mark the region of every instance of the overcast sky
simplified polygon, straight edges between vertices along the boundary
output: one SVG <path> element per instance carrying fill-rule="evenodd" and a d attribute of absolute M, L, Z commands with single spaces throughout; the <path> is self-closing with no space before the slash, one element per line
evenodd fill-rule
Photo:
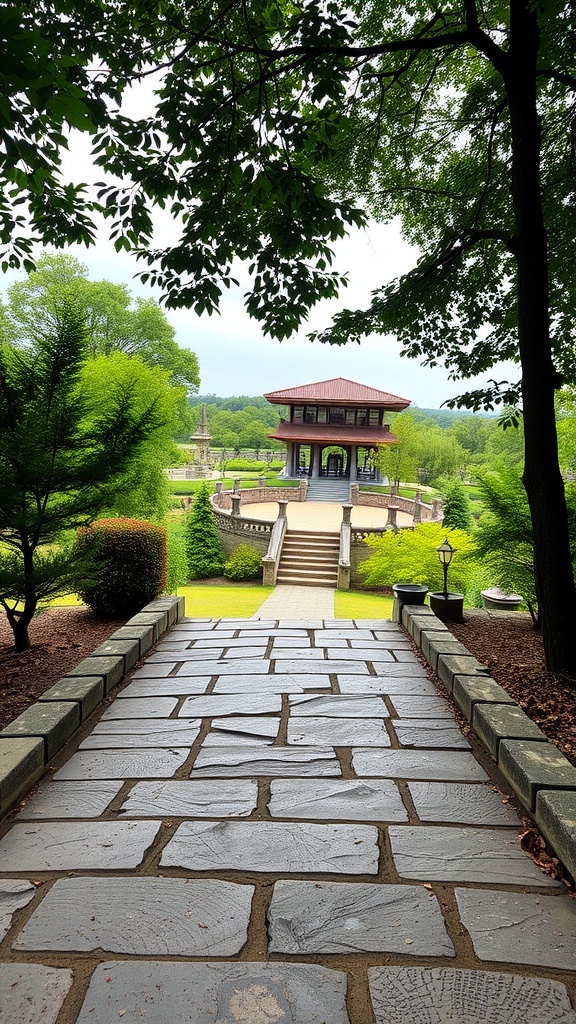
<path fill-rule="evenodd" d="M 414 265 L 418 254 L 402 240 L 398 226 L 373 224 L 366 230 L 357 230 L 336 246 L 336 270 L 348 274 L 349 284 L 338 299 L 321 303 L 311 312 L 309 322 L 297 335 L 281 343 L 264 337 L 258 323 L 248 317 L 243 308 L 243 288 L 225 290 L 219 315 L 199 317 L 189 310 L 169 310 L 166 315 L 176 330 L 178 344 L 193 349 L 199 360 L 202 394 L 231 395 L 254 395 L 335 377 L 345 377 L 407 398 L 421 408 L 438 408 L 448 399 L 475 386 L 489 377 L 517 379 L 517 367 L 493 368 L 485 377 L 467 382 L 451 381 L 443 368 L 421 367 L 418 362 L 400 357 L 400 347 L 393 337 L 371 337 L 360 343 L 336 347 L 309 342 L 305 335 L 310 331 L 324 328 L 338 308 L 358 308 L 367 304 L 372 290 L 387 283 Z M 160 292 L 141 284 L 133 275 L 145 266 L 126 253 L 116 253 L 103 227 L 97 245 L 89 249 L 75 246 L 66 250 L 84 262 L 92 279 L 106 279 L 127 284 L 135 295 L 160 297 Z M 65 165 L 70 178 L 87 182 L 102 180 L 103 172 L 91 165 L 88 139 L 77 137 Z M 164 212 L 158 215 L 159 245 L 178 235 Z M 0 277 L 0 295 L 17 275 L 10 273 Z"/>

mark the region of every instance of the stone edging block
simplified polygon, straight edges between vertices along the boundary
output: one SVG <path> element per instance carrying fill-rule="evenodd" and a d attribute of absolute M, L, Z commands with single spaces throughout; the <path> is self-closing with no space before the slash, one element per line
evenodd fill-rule
<path fill-rule="evenodd" d="M 464 647 L 465 653 L 449 653 L 450 645 L 459 643 L 444 623 L 440 622 L 427 606 L 405 605 L 395 610 L 394 618 L 404 626 L 457 703 L 481 740 L 500 768 L 522 805 L 534 818 L 541 832 L 571 875 L 576 879 L 576 769 L 525 713 L 477 660 Z"/>
<path fill-rule="evenodd" d="M 0 733 L 0 816 L 4 815 L 41 777 L 49 760 L 60 750 L 124 675 L 166 630 L 185 615 L 185 597 L 170 596 L 159 598 L 147 605 L 114 633 L 111 639 L 82 661 L 51 687 L 32 705 Z"/>

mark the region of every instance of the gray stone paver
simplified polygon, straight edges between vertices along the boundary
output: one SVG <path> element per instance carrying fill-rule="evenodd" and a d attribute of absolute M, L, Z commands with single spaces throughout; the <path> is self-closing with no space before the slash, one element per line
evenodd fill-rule
<path fill-rule="evenodd" d="M 218 777 L 283 776 L 300 777 L 341 776 L 341 768 L 332 748 L 315 747 L 311 748 L 257 746 L 238 747 L 226 746 L 201 748 L 192 768 L 191 777 Z"/>
<path fill-rule="evenodd" d="M 560 984 L 529 974 L 551 972 L 575 994 L 576 903 L 519 848 L 515 812 L 489 779 L 451 717 L 450 709 L 413 654 L 405 631 L 382 619 L 332 620 L 333 610 L 319 612 L 314 588 L 300 588 L 299 603 L 255 619 L 182 620 L 156 645 L 94 724 L 85 725 L 78 751 L 55 763 L 54 781 L 44 781 L 0 834 L 0 920 L 12 932 L 2 947 L 11 961 L 35 961 L 7 964 L 0 986 L 9 990 L 5 1023 L 110 1024 L 110 1020 L 211 1024 L 441 1024 L 576 1024 L 576 1017 Z M 466 677 L 484 688 L 470 699 L 490 702 L 485 675 Z M 346 1009 L 346 970 L 353 968 L 354 986 Z M 481 971 L 482 962 L 503 965 L 503 973 Z M 101 965 L 103 953 L 125 959 Z M 338 972 L 324 964 L 336 952 Z M 70 982 L 75 988 L 60 1013 Z M 502 740 L 506 755 L 516 741 Z M 470 940 L 477 959 L 470 968 Z"/>
<path fill-rule="evenodd" d="M 383 721 L 375 719 L 357 719 L 310 717 L 302 717 L 289 721 L 287 738 L 288 744 L 301 745 L 326 745 L 330 744 L 336 747 L 348 747 L 356 743 L 368 746 L 390 747 L 391 741 Z"/>
<path fill-rule="evenodd" d="M 523 964 L 563 969 L 573 972 L 576 961 L 576 921 L 573 901 L 567 896 L 540 896 L 524 893 L 468 889 L 456 889 L 456 898 L 462 921 L 470 934 L 475 952 L 480 959 L 504 963 Z"/>
<path fill-rule="evenodd" d="M 0 1007 L 0 1020 L 6 1024 L 50 1024 L 55 1024 L 65 998 L 72 985 L 73 976 L 71 970 L 27 963 L 0 963 L 0 992 L 2 993 Z"/>
<path fill-rule="evenodd" d="M 140 864 L 146 851 L 155 838 L 159 827 L 157 822 L 144 821 L 134 822 L 77 822 L 67 821 L 50 823 L 15 823 L 0 842 L 0 862 L 4 871 L 54 871 L 104 869 L 110 870 L 134 868 Z"/>
<path fill-rule="evenodd" d="M 394 781 L 379 779 L 376 783 L 368 780 L 320 779 L 276 779 L 271 782 L 271 797 L 269 808 L 272 817 L 307 819 L 407 822 L 408 816 Z"/>
<path fill-rule="evenodd" d="M 128 721 L 122 720 L 105 721 L 95 727 L 91 734 L 80 744 L 79 749 L 83 750 L 90 749 L 161 747 L 192 745 L 198 736 L 201 723 L 198 719 L 185 719 L 181 718 L 169 720 L 140 718 Z"/>
<path fill-rule="evenodd" d="M 70 759 L 53 777 L 57 780 L 117 779 L 124 778 L 170 778 L 189 756 L 189 748 L 177 748 L 163 749 L 145 748 L 143 749 L 123 749 L 119 751 L 83 751 L 73 755 Z"/>
<path fill-rule="evenodd" d="M 178 817 L 195 818 L 199 817 L 220 818 L 247 816 L 255 810 L 257 799 L 257 782 L 248 780 L 185 780 L 177 780 L 144 782 L 136 783 L 118 812 L 123 816 L 150 817 Z"/>
<path fill-rule="evenodd" d="M 515 885 L 555 886 L 559 884 L 542 872 L 521 850 L 517 836 L 512 830 L 475 828 L 471 826 L 463 828 L 436 826 L 422 826 L 412 827 L 390 826 L 389 833 L 394 862 L 400 878 L 437 881 L 475 882 L 491 884 L 500 883 Z"/>
<path fill-rule="evenodd" d="M 321 717 L 355 719 L 389 717 L 389 712 L 382 698 L 378 696 L 355 696 L 351 695 L 311 696 L 289 695 L 290 718 L 303 717 Z"/>
<path fill-rule="evenodd" d="M 320 966 L 274 963 L 170 963 L 160 961 L 143 964 L 135 962 L 116 962 L 100 964 L 94 973 L 77 1024 L 109 1024 L 125 1014 L 130 1022 L 144 1018 L 151 1023 L 193 1024 L 322 1024 L 350 1024 L 345 1004 L 347 974 Z"/>
<path fill-rule="evenodd" d="M 227 821 L 218 823 L 202 822 L 182 824 L 164 849 L 161 858 L 161 866 L 187 868 L 198 871 L 215 870 L 233 870 L 263 872 L 363 874 L 376 874 L 378 867 L 377 830 L 371 826 L 339 824 L 308 824 L 276 822 L 247 822 Z"/>
<path fill-rule="evenodd" d="M 0 879 L 0 941 L 11 927 L 13 915 L 16 911 L 26 906 L 35 895 L 35 888 L 29 880 L 21 879 Z"/>
<path fill-rule="evenodd" d="M 571 1009 L 566 987 L 548 979 L 530 978 L 502 973 L 441 968 L 403 967 L 372 967 L 368 972 L 372 1003 L 377 1024 L 406 1024 L 410 1021 L 435 1022 L 448 1021 L 452 1024 L 518 1024 L 576 1024 L 576 1015 Z"/>
<path fill-rule="evenodd" d="M 110 802 L 119 793 L 122 783 L 118 781 L 97 781 L 71 782 L 50 782 L 29 799 L 15 820 L 30 820 L 50 818 L 84 818 L 97 817 L 103 813 Z"/>
<path fill-rule="evenodd" d="M 487 787 L 463 783 L 425 782 L 408 782 L 408 788 L 420 820 L 424 822 L 448 822 L 475 825 L 504 825 L 519 826 L 519 818 L 508 802 L 504 802 L 501 796 Z"/>
<path fill-rule="evenodd" d="M 212 880 L 193 880 L 177 878 L 109 878 L 103 886 L 101 878 L 64 878 L 57 881 L 23 929 L 14 945 L 17 950 L 87 951 L 97 949 L 138 955 L 223 956 L 238 953 L 245 941 L 253 890 L 252 886 Z"/>
<path fill-rule="evenodd" d="M 455 956 L 437 901 L 420 888 L 411 886 L 346 883 L 278 881 L 275 885 L 270 911 L 270 951 L 278 953 L 334 953 L 376 951 L 399 953 L 417 956 Z"/>
<path fill-rule="evenodd" d="M 388 750 L 373 748 L 353 750 L 352 763 L 357 776 L 380 777 L 421 780 L 454 781 L 486 781 L 489 777 L 471 753 L 461 751 L 411 750 Z"/>

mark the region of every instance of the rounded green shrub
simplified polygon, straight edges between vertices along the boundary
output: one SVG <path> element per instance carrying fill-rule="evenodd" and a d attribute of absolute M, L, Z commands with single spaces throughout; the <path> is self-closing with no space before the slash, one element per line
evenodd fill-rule
<path fill-rule="evenodd" d="M 229 579 L 237 581 L 262 578 L 262 559 L 259 553 L 253 548 L 245 544 L 240 544 L 227 560 L 224 566 L 224 576 Z"/>
<path fill-rule="evenodd" d="M 78 588 L 79 595 L 83 601 L 101 615 L 112 617 L 122 617 L 134 614 L 163 591 L 166 581 L 167 544 L 165 528 L 145 521 L 132 519 L 112 518 L 98 520 L 87 527 L 82 528 L 77 532 L 76 549 L 83 562 L 89 560 L 88 578 Z"/>

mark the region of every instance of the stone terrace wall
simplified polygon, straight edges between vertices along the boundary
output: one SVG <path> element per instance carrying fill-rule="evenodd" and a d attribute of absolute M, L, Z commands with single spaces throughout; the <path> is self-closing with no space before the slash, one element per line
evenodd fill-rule
<path fill-rule="evenodd" d="M 241 489 L 238 493 L 228 490 L 212 495 L 212 502 L 215 507 L 226 510 L 232 509 L 232 496 L 240 496 L 241 505 L 245 504 L 271 502 L 283 500 L 302 502 L 306 500 L 306 481 L 301 481 L 299 485 L 294 487 L 262 487 Z"/>
<path fill-rule="evenodd" d="M 216 523 L 226 556 L 228 557 L 242 544 L 247 544 L 254 548 L 263 557 L 267 552 L 271 536 L 273 523 L 253 519 L 234 517 L 225 512 L 214 509 L 214 514 Z"/>

